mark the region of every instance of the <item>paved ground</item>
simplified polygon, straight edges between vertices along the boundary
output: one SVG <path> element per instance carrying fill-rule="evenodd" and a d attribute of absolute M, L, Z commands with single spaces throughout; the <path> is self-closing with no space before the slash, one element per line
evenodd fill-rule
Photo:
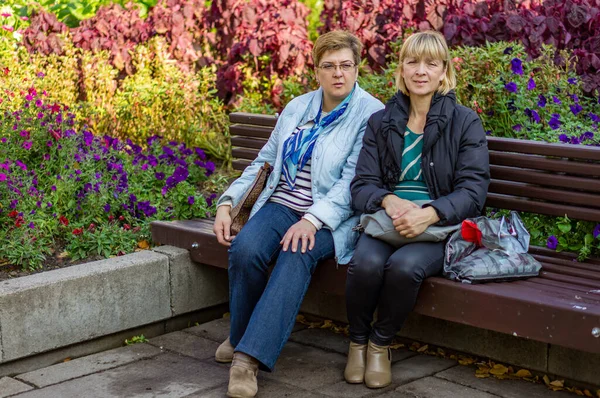
<path fill-rule="evenodd" d="M 151 339 L 149 343 L 132 345 L 80 358 L 9 378 L 0 378 L 0 398 L 11 396 L 22 398 L 171 397 L 225 397 L 228 379 L 228 366 L 218 364 L 212 359 L 218 344 L 228 336 L 229 320 L 220 319 L 204 324 Z M 517 380 L 477 379 L 474 367 L 462 366 L 451 360 L 425 355 L 402 349 L 393 350 L 393 384 L 385 389 L 371 390 L 362 385 L 349 385 L 342 380 L 348 341 L 346 337 L 323 329 L 308 329 L 298 324 L 284 349 L 274 373 L 259 373 L 259 397 L 311 398 L 316 397 L 427 397 L 462 398 L 512 397 L 575 397 L 567 392 L 551 392 L 544 386 Z"/>

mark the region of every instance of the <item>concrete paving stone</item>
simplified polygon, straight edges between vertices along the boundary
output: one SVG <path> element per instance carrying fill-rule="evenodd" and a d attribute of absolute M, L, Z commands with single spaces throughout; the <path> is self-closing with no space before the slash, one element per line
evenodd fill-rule
<path fill-rule="evenodd" d="M 261 377 L 271 379 L 318 393 L 323 386 L 336 383 L 343 381 L 343 370 L 345 366 L 346 359 L 344 355 L 328 352 L 311 347 L 298 344 L 293 342 L 288 342 L 285 346 L 273 372 L 260 372 Z"/>
<path fill-rule="evenodd" d="M 26 373 L 16 376 L 16 378 L 41 388 L 101 371 L 113 368 L 143 359 L 149 358 L 157 355 L 162 352 L 159 348 L 146 344 L 136 344 L 130 346 L 118 348 L 69 361 Z"/>
<path fill-rule="evenodd" d="M 167 350 L 173 351 L 184 355 L 203 360 L 214 357 L 215 352 L 219 344 L 213 341 L 200 337 L 186 333 L 180 332 L 172 332 L 149 340 L 149 343 L 157 347 Z"/>
<path fill-rule="evenodd" d="M 491 377 L 483 379 L 475 377 L 475 367 L 457 366 L 436 374 L 435 377 L 440 378 L 458 384 L 493 394 L 505 398 L 520 398 L 525 397 L 529 398 L 564 397 L 573 396 L 572 394 L 564 391 L 560 392 L 554 392 L 550 390 L 545 386 L 540 384 L 535 384 L 521 380 L 501 380 Z"/>
<path fill-rule="evenodd" d="M 400 384 L 405 384 L 425 377 L 430 376 L 454 366 L 458 366 L 457 362 L 452 360 L 426 355 L 416 355 L 405 360 L 397 362 L 392 365 L 392 369 L 393 383 Z"/>
<path fill-rule="evenodd" d="M 178 398 L 205 390 L 211 390 L 220 385 L 224 385 L 228 379 L 228 370 L 188 357 L 170 353 L 166 353 L 151 358 L 123 366 L 44 388 L 23 393 L 18 398 L 124 398 L 138 398 L 145 397 Z"/>
<path fill-rule="evenodd" d="M 0 398 L 8 397 L 9 396 L 27 391 L 34 389 L 31 386 L 9 377 L 2 377 L 0 380 Z"/>
<path fill-rule="evenodd" d="M 264 379 L 259 376 L 258 379 L 258 398 L 278 398 L 282 397 L 289 398 L 314 398 L 323 397 L 323 395 L 313 393 L 309 391 L 283 383 L 277 382 L 278 381 Z M 224 385 L 210 391 L 203 391 L 186 396 L 185 398 L 222 398 L 226 397 L 227 388 L 227 384 Z"/>
<path fill-rule="evenodd" d="M 200 325 L 187 328 L 182 330 L 182 332 L 188 333 L 204 338 L 214 341 L 220 344 L 229 337 L 230 327 L 230 321 L 228 317 L 227 318 L 223 317 Z"/>
<path fill-rule="evenodd" d="M 350 384 L 344 381 L 330 385 L 329 385 L 317 390 L 320 393 L 326 396 L 331 397 L 358 398 L 366 398 L 380 395 L 393 390 L 398 387 L 398 384 L 392 384 L 387 387 L 379 389 L 370 389 L 364 384 Z"/>
<path fill-rule="evenodd" d="M 481 391 L 443 380 L 433 377 L 427 377 L 402 386 L 393 391 L 378 397 L 383 398 L 400 398 L 404 397 L 409 398 L 491 398 L 497 398 L 497 396 Z"/>

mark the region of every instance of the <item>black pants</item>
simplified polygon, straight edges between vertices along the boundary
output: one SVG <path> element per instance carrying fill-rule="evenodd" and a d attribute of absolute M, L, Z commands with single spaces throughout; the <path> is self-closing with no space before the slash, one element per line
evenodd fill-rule
<path fill-rule="evenodd" d="M 346 288 L 346 299 L 350 338 L 354 343 L 365 344 L 370 340 L 377 345 L 389 345 L 413 308 L 422 282 L 426 278 L 440 273 L 443 266 L 444 250 L 445 242 L 430 242 L 412 243 L 397 249 L 378 239 L 362 234 L 358 242 L 355 253 L 349 264 Z M 377 321 L 371 326 L 376 307 L 378 311 Z"/>

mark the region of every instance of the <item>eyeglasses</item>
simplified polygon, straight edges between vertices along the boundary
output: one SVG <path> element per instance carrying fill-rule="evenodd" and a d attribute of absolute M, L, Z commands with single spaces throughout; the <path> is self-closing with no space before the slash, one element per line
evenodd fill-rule
<path fill-rule="evenodd" d="M 325 72 L 330 73 L 332 73 L 339 67 L 342 72 L 349 72 L 357 66 L 353 63 L 347 62 L 349 63 L 344 63 L 337 65 L 338 64 L 328 63 L 324 63 L 319 66 L 319 68 Z"/>

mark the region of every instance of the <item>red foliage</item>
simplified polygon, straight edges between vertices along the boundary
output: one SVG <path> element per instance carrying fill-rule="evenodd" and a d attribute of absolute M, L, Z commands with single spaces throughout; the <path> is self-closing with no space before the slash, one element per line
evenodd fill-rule
<path fill-rule="evenodd" d="M 151 25 L 139 17 L 139 10 L 130 3 L 124 8 L 117 4 L 101 7 L 94 17 L 81 22 L 79 27 L 72 29 L 73 41 L 76 46 L 88 50 L 96 51 L 105 50 L 111 52 L 111 59 L 114 66 L 120 70 L 125 70 L 127 74 L 133 74 L 133 69 L 130 53 L 137 44 L 145 42 L 152 36 L 153 32 Z"/>
<path fill-rule="evenodd" d="M 214 0 L 210 10 L 206 17 L 206 30 L 219 32 L 218 37 L 210 37 L 211 43 L 216 50 L 216 57 L 222 61 L 218 73 L 218 84 L 221 95 L 226 96 L 241 92 L 241 66 L 249 63 L 255 70 L 257 77 L 264 76 L 269 78 L 275 73 L 281 78 L 293 75 L 301 75 L 306 72 L 306 67 L 310 62 L 312 43 L 308 40 L 307 19 L 309 11 L 305 5 L 295 0 L 284 0 L 277 2 L 262 0 L 237 1 L 233 0 Z M 258 59 L 264 55 L 269 55 L 268 60 Z"/>
<path fill-rule="evenodd" d="M 29 52 L 38 52 L 47 55 L 53 53 L 62 54 L 62 42 L 57 34 L 65 33 L 69 30 L 66 25 L 58 21 L 54 14 L 40 10 L 34 12 L 30 20 L 30 24 L 23 34 L 23 43 Z"/>
<path fill-rule="evenodd" d="M 147 21 L 158 35 L 164 36 L 170 45 L 169 49 L 175 59 L 181 61 L 183 65 L 189 68 L 196 62 L 201 66 L 205 66 L 213 62 L 213 57 L 208 42 L 209 38 L 214 42 L 215 34 L 206 30 L 204 26 L 206 9 L 204 0 L 162 0 L 150 10 Z"/>

